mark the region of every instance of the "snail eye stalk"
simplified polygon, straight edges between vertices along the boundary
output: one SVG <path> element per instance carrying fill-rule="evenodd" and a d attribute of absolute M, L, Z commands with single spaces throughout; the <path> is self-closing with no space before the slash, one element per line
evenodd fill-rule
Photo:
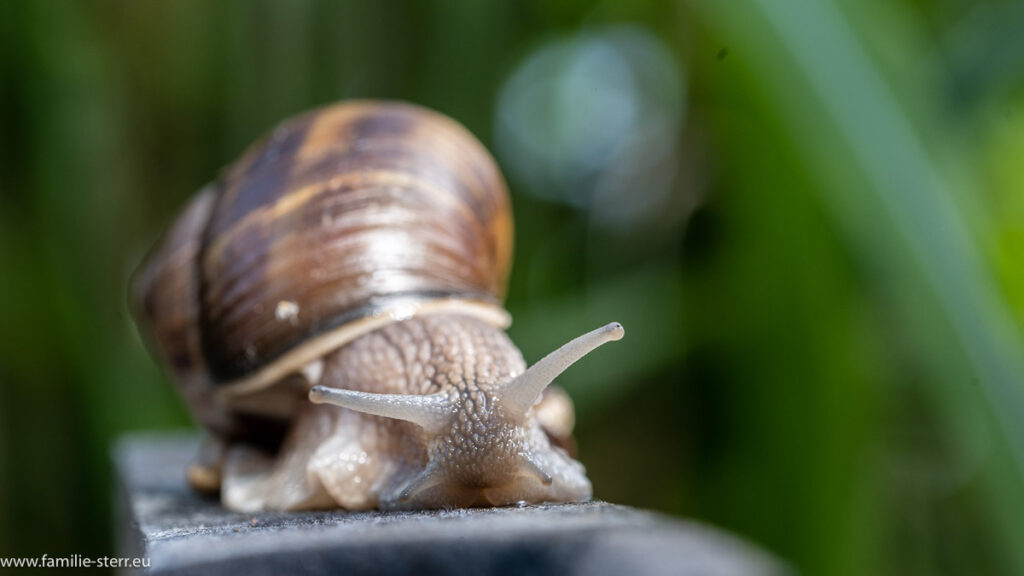
<path fill-rule="evenodd" d="M 604 343 L 620 340 L 624 334 L 624 329 L 620 323 L 611 323 L 576 338 L 549 354 L 529 368 L 521 375 L 507 384 L 497 394 L 512 415 L 524 416 L 546 387 L 571 365 Z"/>
<path fill-rule="evenodd" d="M 429 395 L 379 394 L 327 387 L 317 385 L 309 391 L 309 400 L 318 404 L 325 403 L 347 408 L 364 413 L 407 421 L 418 425 L 430 432 L 440 432 L 450 420 L 456 406 L 449 395 L 443 392 Z"/>

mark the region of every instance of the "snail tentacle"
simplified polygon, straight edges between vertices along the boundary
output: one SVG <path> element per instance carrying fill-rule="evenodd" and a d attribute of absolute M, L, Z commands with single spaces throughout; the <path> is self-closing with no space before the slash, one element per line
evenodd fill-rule
<path fill-rule="evenodd" d="M 449 394 L 443 392 L 429 395 L 394 394 L 380 394 L 335 388 L 317 385 L 308 392 L 310 401 L 317 404 L 326 403 L 369 414 L 412 422 L 433 433 L 441 431 L 450 420 L 455 406 Z"/>
<path fill-rule="evenodd" d="M 545 486 L 550 486 L 553 482 L 553 478 L 551 474 L 529 454 L 521 454 L 521 459 L 523 467 L 522 469 L 538 480 Z"/>
<path fill-rule="evenodd" d="M 432 461 L 422 472 L 411 480 L 407 484 L 400 493 L 398 499 L 399 503 L 406 503 L 426 490 L 438 484 L 440 480 L 438 475 L 439 467 L 435 461 Z"/>
<path fill-rule="evenodd" d="M 613 322 L 576 338 L 549 354 L 529 368 L 521 375 L 504 386 L 498 395 L 511 414 L 523 417 L 534 404 L 547 386 L 571 365 L 604 343 L 621 339 L 625 332 L 621 324 Z"/>

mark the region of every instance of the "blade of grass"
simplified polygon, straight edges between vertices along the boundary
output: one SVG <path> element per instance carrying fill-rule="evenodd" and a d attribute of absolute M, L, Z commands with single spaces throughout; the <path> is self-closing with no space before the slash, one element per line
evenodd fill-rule
<path fill-rule="evenodd" d="M 975 443 L 986 427 L 999 431 L 981 479 L 1003 548 L 1018 573 L 1024 568 L 1024 554 L 1012 543 L 1024 534 L 1024 525 L 1010 503 L 1020 501 L 1024 460 L 1024 343 L 1011 321 L 1011 312 L 982 260 L 963 215 L 957 210 L 957 195 L 970 192 L 953 187 L 936 164 L 893 90 L 871 59 L 860 38 L 834 2 L 803 0 L 749 0 L 733 2 L 692 2 L 688 4 L 732 49 L 737 58 L 746 59 L 752 80 L 810 164 L 827 208 L 847 239 L 875 271 L 901 304 L 926 310 L 899 313 L 917 317 L 912 329 L 917 353 L 936 378 L 926 391 L 939 405 L 954 444 Z M 970 386 L 963 370 L 946 371 L 958 363 L 934 343 L 944 337 L 928 333 L 937 327 L 947 330 L 981 389 Z M 971 410 L 977 399 L 983 399 L 988 410 Z"/>

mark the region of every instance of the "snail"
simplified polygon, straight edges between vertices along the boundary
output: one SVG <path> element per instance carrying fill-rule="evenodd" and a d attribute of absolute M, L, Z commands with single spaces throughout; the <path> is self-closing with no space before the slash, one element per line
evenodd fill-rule
<path fill-rule="evenodd" d="M 194 490 L 218 494 L 226 507 L 240 511 L 324 509 L 408 509 L 580 501 L 591 498 L 592 488 L 582 465 L 572 457 L 573 406 L 565 391 L 549 385 L 563 370 L 601 344 L 623 337 L 623 328 L 615 322 L 574 339 L 529 368 L 505 331 L 512 319 L 502 306 L 513 246 L 510 199 L 496 163 L 478 140 L 453 119 L 418 106 L 399 102 L 349 101 L 328 106 L 284 121 L 189 202 L 131 279 L 134 316 L 142 334 L 176 381 L 189 408 L 209 434 L 186 477 Z"/>

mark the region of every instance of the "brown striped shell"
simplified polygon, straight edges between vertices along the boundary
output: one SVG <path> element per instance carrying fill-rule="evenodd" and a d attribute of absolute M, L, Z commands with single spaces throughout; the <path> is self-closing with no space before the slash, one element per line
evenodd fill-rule
<path fill-rule="evenodd" d="M 507 190 L 492 157 L 466 129 L 447 117 L 414 105 L 392 102 L 355 101 L 333 105 L 284 122 L 223 173 L 222 177 L 191 201 L 137 273 L 133 287 L 137 317 L 159 353 L 177 377 L 191 406 L 208 426 L 220 432 L 238 427 L 217 405 L 211 390 L 228 387 L 248 393 L 264 390 L 357 335 L 408 315 L 460 306 L 500 326 L 508 321 L 500 307 L 510 263 L 512 224 Z"/>

